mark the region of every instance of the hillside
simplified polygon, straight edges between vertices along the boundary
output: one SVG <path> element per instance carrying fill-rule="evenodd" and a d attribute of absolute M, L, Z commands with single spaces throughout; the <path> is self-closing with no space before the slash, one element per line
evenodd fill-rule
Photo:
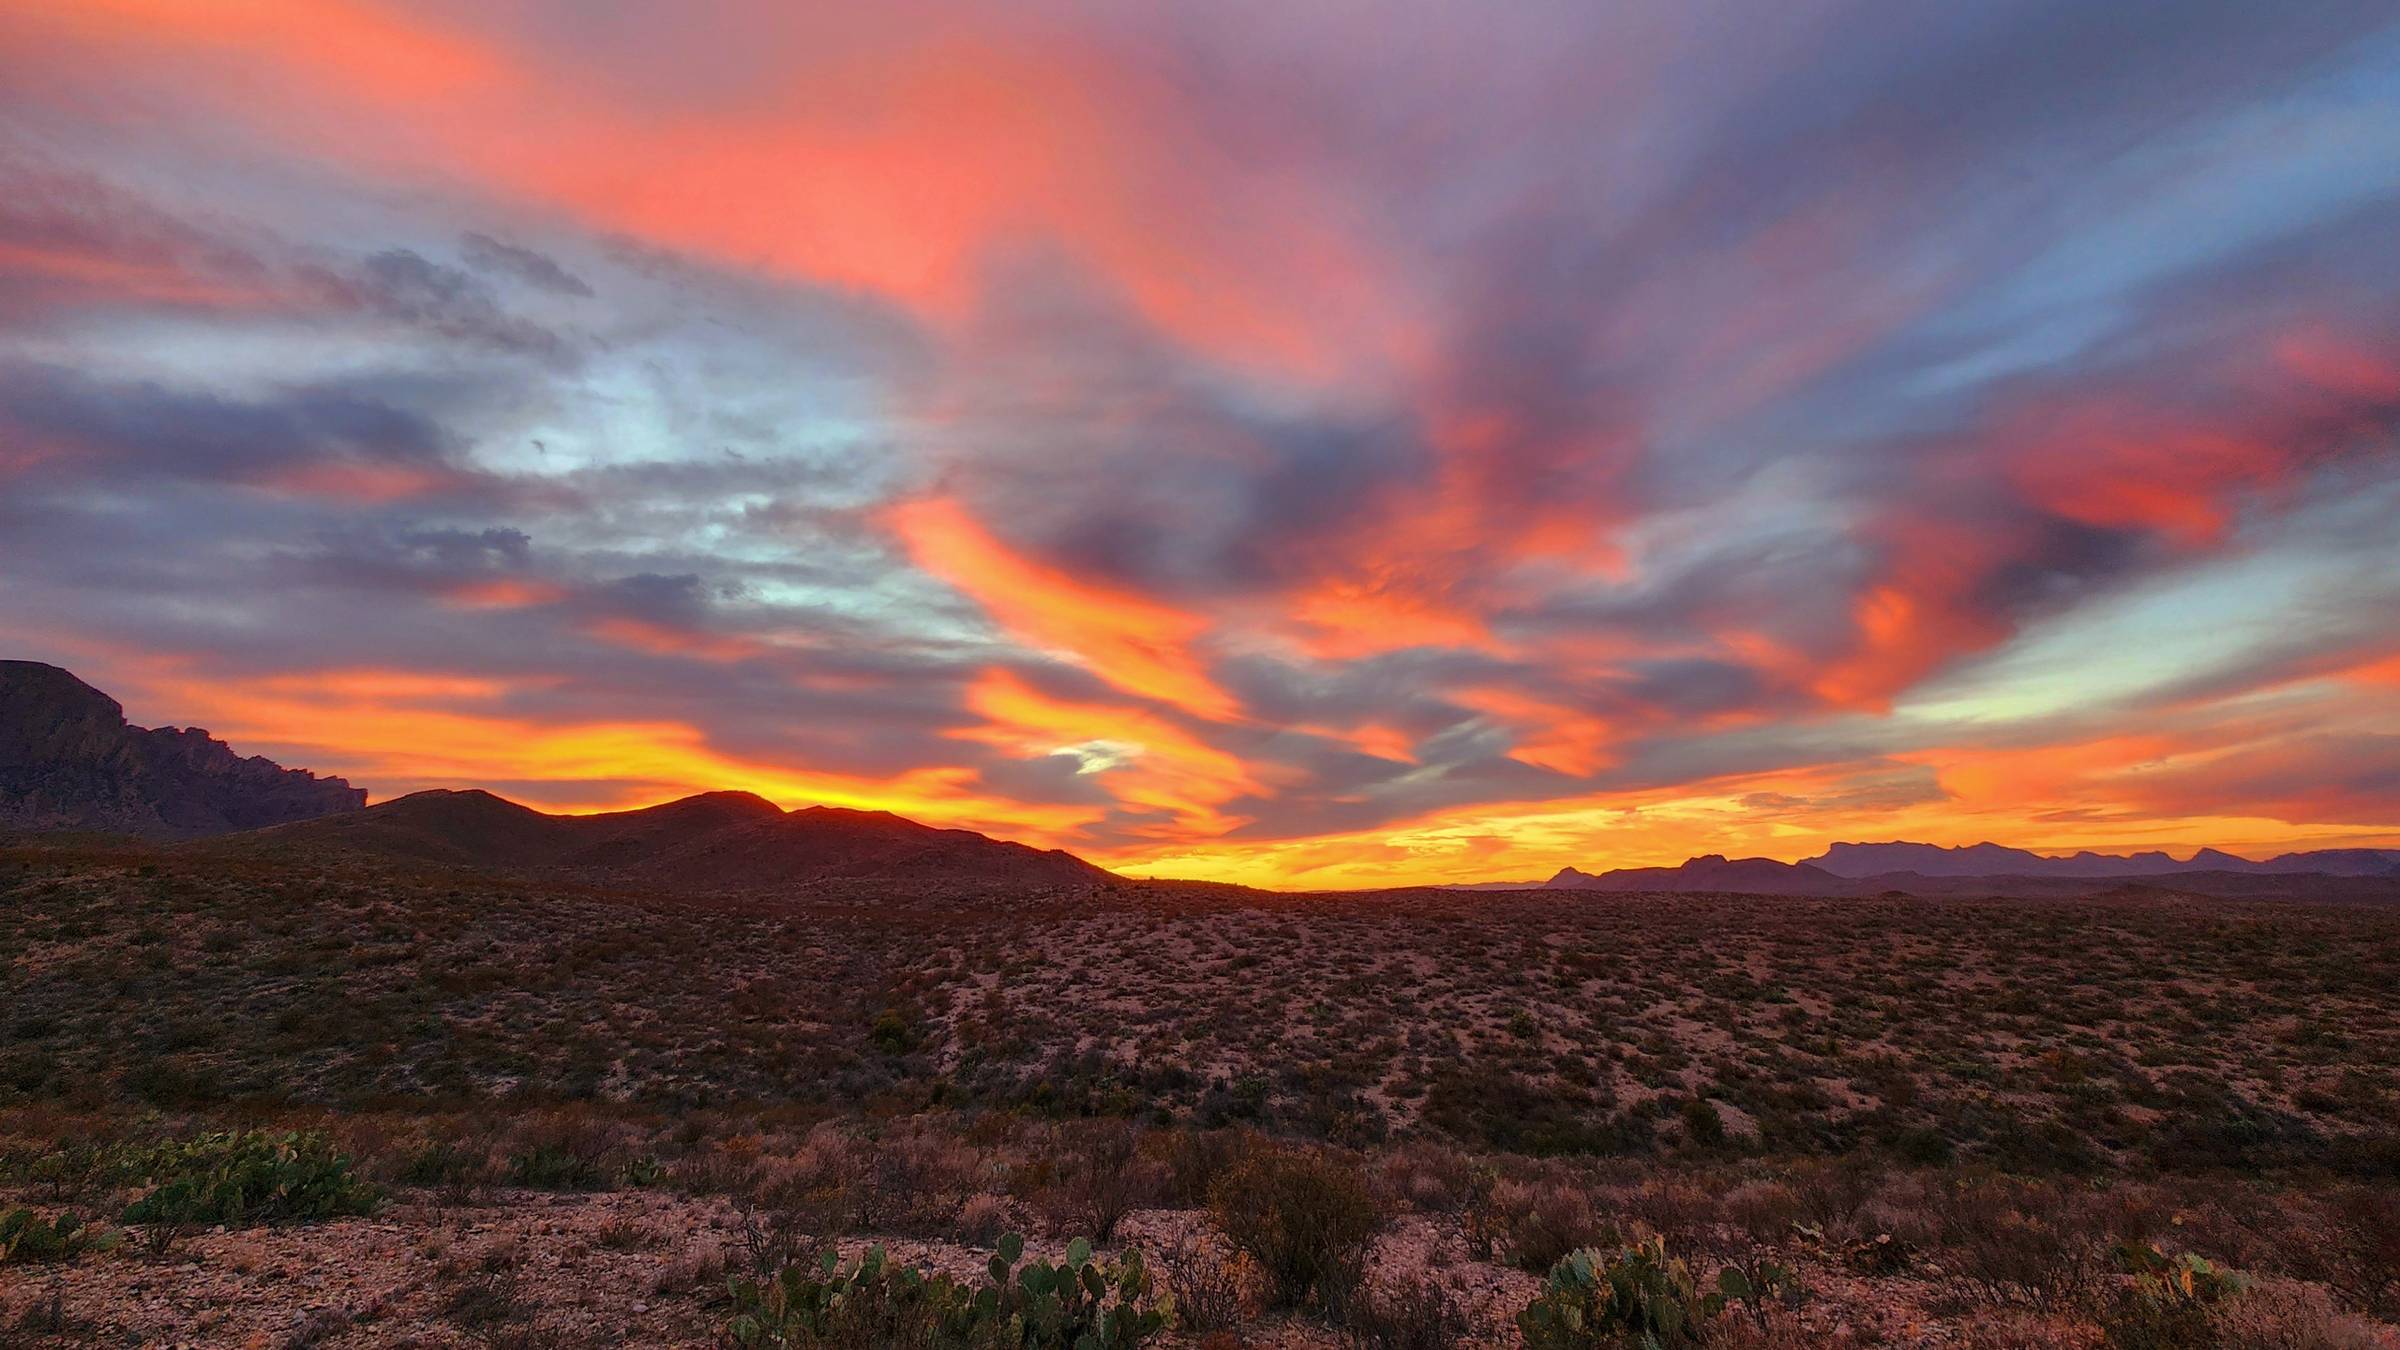
<path fill-rule="evenodd" d="M 1013 889 L 1090 886 L 1115 881 L 1113 875 L 1068 853 L 993 839 L 972 831 L 931 827 L 888 813 L 815 806 L 787 812 L 758 796 L 736 792 L 707 793 L 637 810 L 583 815 L 548 815 L 481 790 L 434 790 L 409 795 L 348 815 L 295 824 L 219 842 L 215 847 L 301 855 L 326 854 L 677 892 L 748 892 L 816 882 L 867 880 Z"/>

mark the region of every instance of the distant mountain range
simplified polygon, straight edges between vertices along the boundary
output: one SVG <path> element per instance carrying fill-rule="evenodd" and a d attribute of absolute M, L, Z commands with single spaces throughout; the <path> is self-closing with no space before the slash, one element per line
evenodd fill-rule
<path fill-rule="evenodd" d="M 874 880 L 982 888 L 1086 887 L 1118 880 L 1112 874 L 1069 853 L 992 839 L 974 831 L 931 827 L 889 813 L 816 806 L 787 812 L 763 798 L 744 792 L 711 792 L 637 810 L 583 815 L 549 815 L 479 790 L 434 790 L 411 794 L 361 811 L 235 836 L 219 847 L 319 855 L 334 854 L 670 891 L 743 893 L 812 882 Z"/>
<path fill-rule="evenodd" d="M 1791 864 L 1767 858 L 1729 859 L 1719 854 L 1695 857 L 1678 866 L 1617 869 L 1597 875 L 1566 866 L 1544 883 L 1524 883 L 1525 887 L 1621 892 L 1712 892 L 1820 896 L 1876 894 L 1891 891 L 1915 894 L 2084 895 L 2111 885 L 2158 883 L 2207 894 L 2251 895 L 2287 892 L 2286 878 L 2400 884 L 2400 849 L 2336 849 L 2284 854 L 2263 862 L 2207 848 L 2180 862 L 2159 851 L 2120 855 L 2085 852 L 2057 858 L 1989 843 L 1954 848 L 1907 842 L 1874 844 L 1837 843 L 1820 856 Z M 2382 894 L 2388 887 L 2345 887 Z M 1514 888 L 1502 883 L 1475 889 Z"/>
<path fill-rule="evenodd" d="M 323 778 L 258 757 L 242 757 L 201 729 L 141 728 L 128 724 L 118 703 L 59 667 L 28 661 L 0 661 L 0 830 L 83 830 L 162 838 L 190 837 L 263 827 L 360 809 L 367 794 L 338 778 Z"/>
<path fill-rule="evenodd" d="M 2116 855 L 2084 851 L 2065 857 L 2052 857 L 1991 843 L 1951 847 L 1905 842 L 1832 844 L 1825 854 L 1802 862 L 1837 877 L 1858 878 L 1905 872 L 1927 877 L 2012 876 L 2073 878 L 2159 876 L 2198 872 L 2230 872 L 2264 875 L 2400 876 L 2400 850 L 2352 848 L 2289 853 L 2256 862 L 2212 848 L 2201 848 L 2191 859 L 2180 861 L 2161 851 Z"/>

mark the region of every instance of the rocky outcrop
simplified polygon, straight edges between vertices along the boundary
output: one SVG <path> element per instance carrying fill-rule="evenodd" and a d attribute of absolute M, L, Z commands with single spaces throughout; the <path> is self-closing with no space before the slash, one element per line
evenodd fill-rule
<path fill-rule="evenodd" d="M 36 662 L 0 661 L 0 831 L 100 831 L 163 838 L 196 837 L 295 822 L 363 808 L 366 794 L 341 780 L 285 768 L 263 757 L 243 757 L 201 729 L 144 729 L 127 724 L 120 704 L 63 669 Z"/>

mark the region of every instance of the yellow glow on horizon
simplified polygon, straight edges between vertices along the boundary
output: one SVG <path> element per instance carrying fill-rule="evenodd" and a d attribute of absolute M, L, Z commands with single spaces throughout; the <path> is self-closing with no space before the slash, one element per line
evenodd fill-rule
<path fill-rule="evenodd" d="M 1845 790 L 1844 768 L 1790 770 L 1563 800 L 1459 806 L 1367 829 L 1297 837 L 1249 837 L 1253 822 L 1222 809 L 1235 798 L 1273 794 L 1257 768 L 1153 712 L 1047 696 L 1001 668 L 988 671 L 970 688 L 969 705 L 984 721 L 953 734 L 1032 759 L 1083 742 L 1125 746 L 1125 755 L 1091 771 L 1115 806 L 1154 814 L 1161 822 L 1152 838 L 1109 846 L 1095 838 L 1106 804 L 1025 802 L 991 792 L 971 767 L 932 764 L 879 780 L 750 760 L 714 749 L 697 728 L 671 720 L 536 722 L 507 711 L 508 682 L 476 676 L 354 669 L 233 680 L 195 677 L 173 663 L 133 663 L 126 691 L 147 707 L 174 707 L 236 746 L 375 787 L 379 800 L 428 787 L 489 787 L 537 809 L 573 813 L 635 808 L 709 790 L 749 790 L 787 808 L 823 804 L 883 811 L 1044 847 L 1062 847 L 1128 876 L 1196 879 L 1303 890 L 1544 879 L 1565 865 L 1590 870 L 1675 864 L 1702 853 L 1798 860 L 1837 842 L 1904 839 L 1947 846 L 1993 841 L 2049 853 L 2165 849 L 2181 856 L 2208 845 L 2251 856 L 2315 847 L 2400 847 L 2400 831 L 2376 825 L 2308 824 L 2142 798 L 2162 765 L 2209 765 L 2225 747 L 2174 747 L 2155 737 L 2121 736 L 2062 746 L 1920 752 L 1894 758 L 1931 772 L 1940 791 L 1903 804 L 1826 809 Z"/>

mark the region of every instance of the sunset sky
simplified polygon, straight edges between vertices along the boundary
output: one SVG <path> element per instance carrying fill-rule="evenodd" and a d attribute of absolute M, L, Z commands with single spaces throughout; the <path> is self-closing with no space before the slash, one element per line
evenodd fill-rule
<path fill-rule="evenodd" d="M 1799 858 L 1838 838 L 2242 851 L 2400 842 L 2400 19 L 2390 3 L 1272 2 L 675 5 L 516 0 L 0 0 L 0 654 L 65 664 L 150 724 L 181 723 L 389 795 L 473 784 L 549 809 L 604 810 L 714 788 L 872 808 L 1071 849 L 1121 871 L 1316 887 L 1519 878 L 1724 853 Z"/>

